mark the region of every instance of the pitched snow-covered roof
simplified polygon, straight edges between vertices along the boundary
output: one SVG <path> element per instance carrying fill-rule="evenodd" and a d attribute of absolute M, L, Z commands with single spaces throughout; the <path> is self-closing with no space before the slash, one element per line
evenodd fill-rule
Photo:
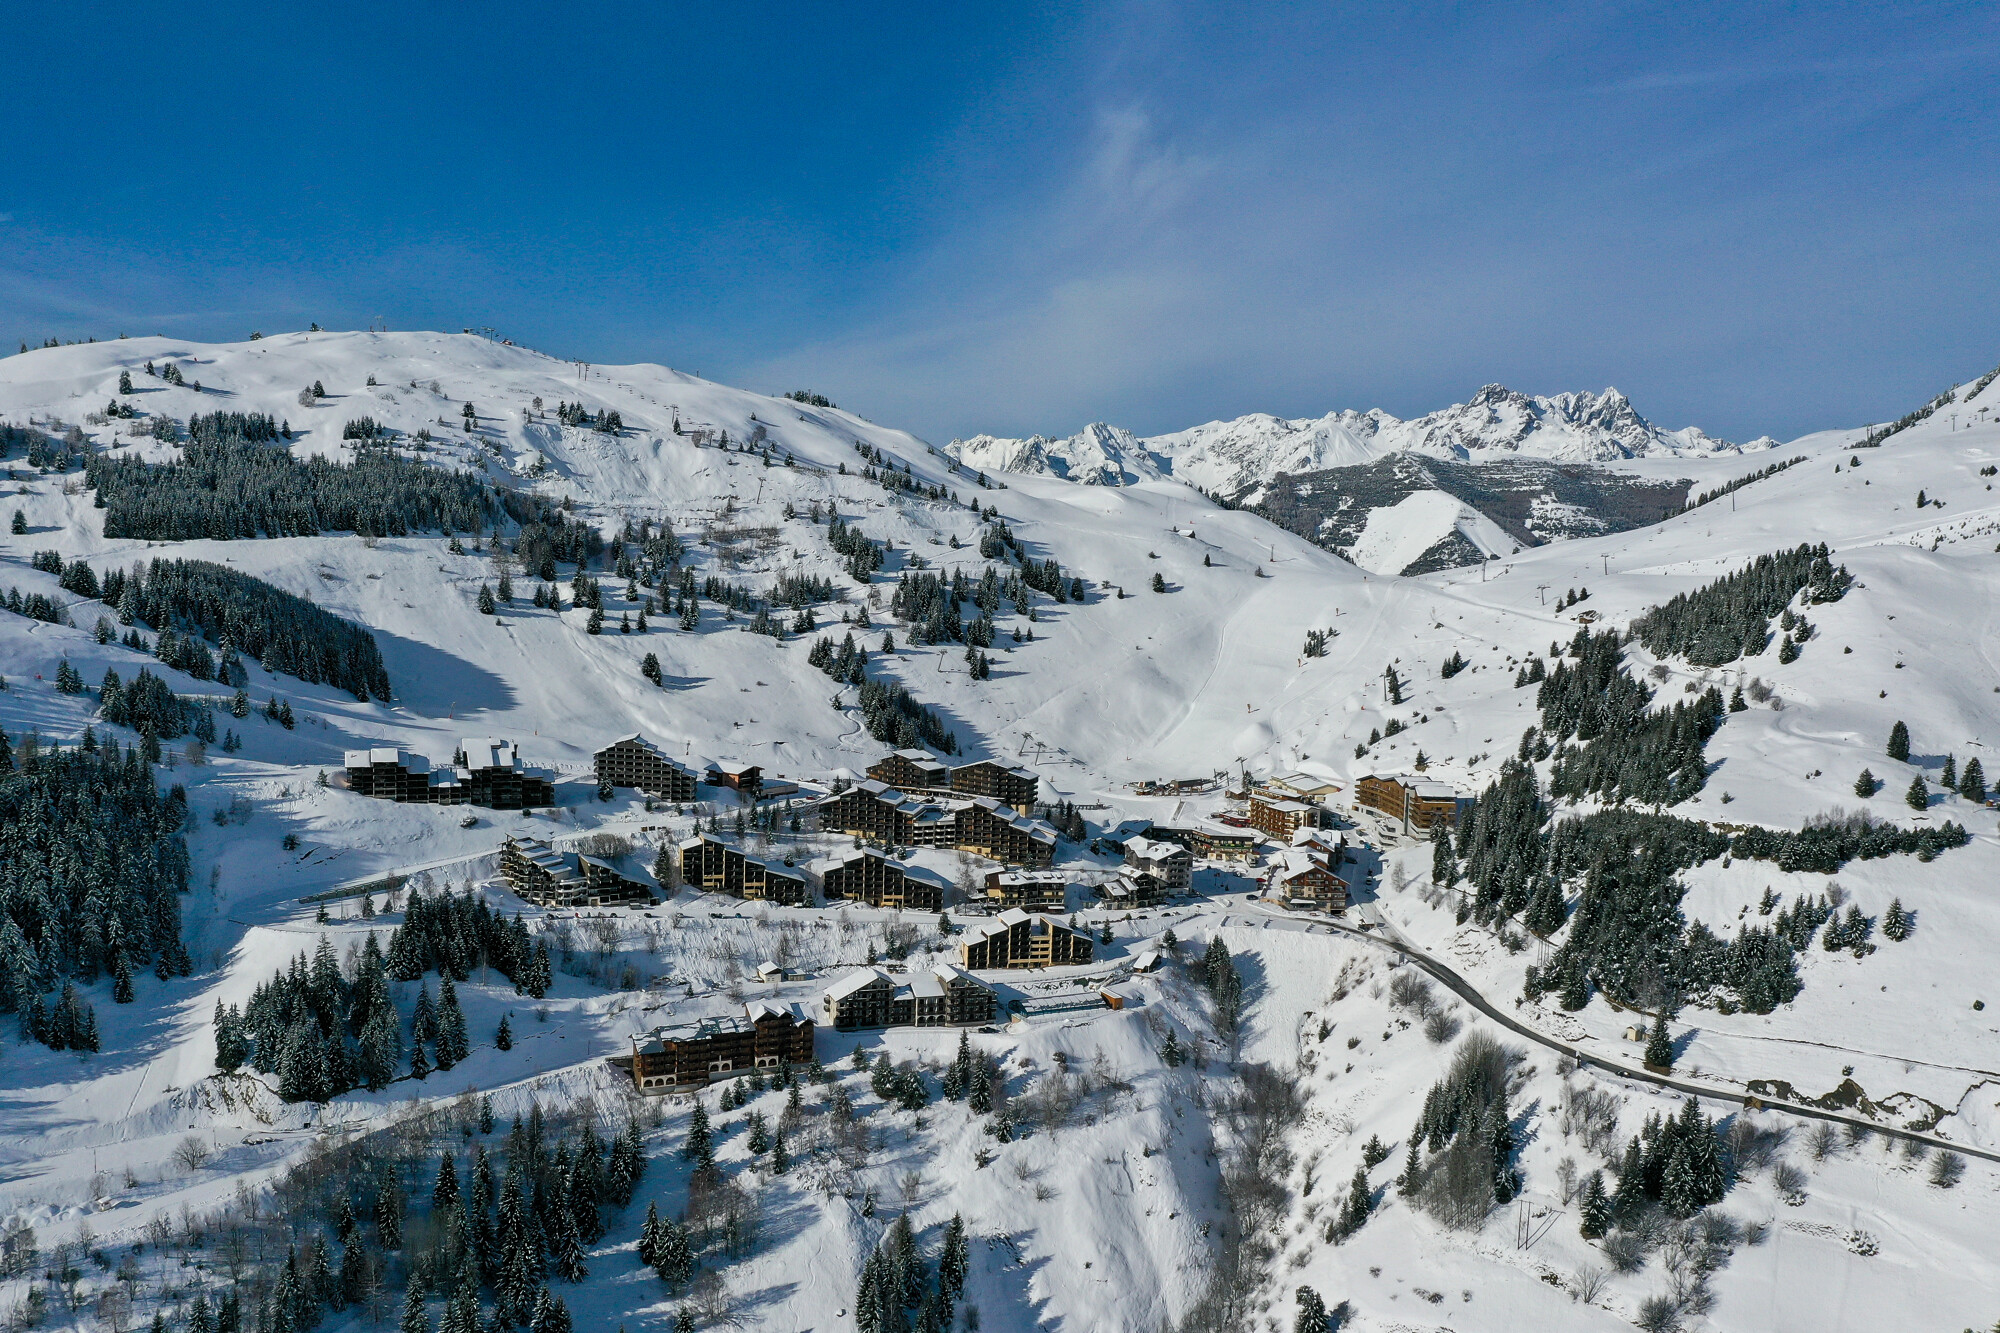
<path fill-rule="evenodd" d="M 836 1003 L 879 981 L 894 986 L 894 981 L 879 968 L 868 967 L 855 969 L 845 974 L 829 986 L 823 993 L 823 999 L 830 1003 Z"/>

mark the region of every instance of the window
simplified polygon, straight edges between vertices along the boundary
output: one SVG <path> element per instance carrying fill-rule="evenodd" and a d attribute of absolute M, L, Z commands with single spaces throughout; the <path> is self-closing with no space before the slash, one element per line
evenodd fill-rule
<path fill-rule="evenodd" d="M 730 1072 L 733 1067 L 733 1063 L 730 1059 L 724 1058 L 709 1061 L 709 1072 L 712 1076 L 716 1074 Z"/>
<path fill-rule="evenodd" d="M 776 1055 L 761 1055 L 756 1057 L 755 1064 L 758 1069 L 777 1067 L 780 1062 L 780 1057 Z"/>

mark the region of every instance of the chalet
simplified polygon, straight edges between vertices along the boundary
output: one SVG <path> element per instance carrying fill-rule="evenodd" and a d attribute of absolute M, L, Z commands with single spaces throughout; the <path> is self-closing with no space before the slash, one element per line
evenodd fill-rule
<path fill-rule="evenodd" d="M 967 927 L 959 945 L 961 965 L 973 970 L 1032 968 L 1088 963 L 1092 955 L 1092 938 L 1085 932 L 1072 930 L 1058 917 L 1011 909 L 991 920 Z"/>
<path fill-rule="evenodd" d="M 1158 877 L 1143 871 L 1128 871 L 1097 887 L 1097 894 L 1110 906 L 1130 909 L 1158 905 L 1167 895 L 1167 886 Z"/>
<path fill-rule="evenodd" d="M 1008 768 L 992 761 L 981 761 L 952 768 L 950 776 L 950 785 L 953 792 L 961 795 L 991 798 L 1024 814 L 1034 806 L 1038 790 L 1038 778 L 1031 771 L 1020 768 Z"/>
<path fill-rule="evenodd" d="M 985 896 L 991 904 L 1001 908 L 1046 908 L 1061 910 L 1066 904 L 1067 881 L 1058 874 L 1012 871 L 989 871 L 984 880 Z"/>
<path fill-rule="evenodd" d="M 627 877 L 606 861 L 574 852 L 558 852 L 546 842 L 532 837 L 510 835 L 503 841 L 499 858 L 501 875 L 515 895 L 543 907 L 568 907 L 649 904 L 654 900 L 649 884 Z"/>
<path fill-rule="evenodd" d="M 1169 892 L 1181 892 L 1190 888 L 1193 860 L 1193 855 L 1186 847 L 1167 841 L 1138 836 L 1126 839 L 1124 853 L 1125 865 L 1132 871 L 1152 876 L 1161 882 Z"/>
<path fill-rule="evenodd" d="M 489 738 L 461 740 L 453 766 L 435 769 L 427 758 L 391 746 L 345 752 L 348 787 L 360 795 L 403 803 L 470 804 L 499 809 L 521 809 L 554 804 L 552 780 L 525 769 L 513 742 Z"/>
<path fill-rule="evenodd" d="M 661 1027 L 633 1036 L 632 1076 L 641 1094 L 656 1095 L 701 1087 L 718 1080 L 758 1070 L 810 1064 L 814 1057 L 815 1022 L 800 1005 L 758 1001 L 745 1006 L 744 1014 L 712 1016 L 689 1023 Z"/>
<path fill-rule="evenodd" d="M 787 906 L 805 906 L 809 899 L 805 876 L 789 866 L 775 865 L 747 855 L 740 849 L 708 834 L 684 840 L 678 847 L 682 880 L 687 886 L 706 892 L 719 892 L 747 900 L 768 901 Z"/>
<path fill-rule="evenodd" d="M 1266 894 L 1292 907 L 1340 913 L 1346 909 L 1348 884 L 1334 871 L 1334 864 L 1324 855 L 1307 847 L 1292 847 L 1275 853 L 1265 878 Z"/>
<path fill-rule="evenodd" d="M 760 794 L 762 785 L 761 766 L 732 762 L 719 762 L 709 765 L 703 779 L 708 785 L 726 787 L 754 796 Z"/>
<path fill-rule="evenodd" d="M 872 907 L 889 908 L 935 914 L 943 911 L 945 883 L 934 875 L 918 867 L 905 865 L 872 848 L 855 851 L 837 854 L 816 861 L 808 868 L 819 878 L 824 898 L 828 901 L 849 900 L 862 902 Z"/>
<path fill-rule="evenodd" d="M 596 753 L 594 761 L 598 785 L 619 788 L 635 788 L 661 800 L 678 803 L 692 802 L 695 798 L 696 775 L 693 769 L 669 755 L 638 733 L 620 738 Z"/>
<path fill-rule="evenodd" d="M 868 777 L 895 789 L 909 791 L 932 790 L 951 791 L 951 768 L 925 751 L 917 749 L 903 749 L 891 753 L 866 769 Z"/>
<path fill-rule="evenodd" d="M 1254 795 L 1250 798 L 1247 812 L 1250 825 L 1268 836 L 1287 841 L 1301 827 L 1319 827 L 1324 814 L 1319 806 L 1305 802 Z"/>
<path fill-rule="evenodd" d="M 997 995 L 992 988 L 958 968 L 941 965 L 899 978 L 876 968 L 859 968 L 844 975 L 824 992 L 821 999 L 821 1018 L 828 1026 L 844 1031 L 860 1028 L 903 1026 L 964 1026 L 991 1022 L 997 1011 Z"/>
<path fill-rule="evenodd" d="M 1405 829 L 1429 830 L 1433 823 L 1441 819 L 1449 826 L 1455 825 L 1458 813 L 1457 792 L 1446 784 L 1400 776 L 1371 775 L 1358 778 L 1355 783 L 1355 799 L 1358 806 L 1375 810 L 1401 822 Z"/>

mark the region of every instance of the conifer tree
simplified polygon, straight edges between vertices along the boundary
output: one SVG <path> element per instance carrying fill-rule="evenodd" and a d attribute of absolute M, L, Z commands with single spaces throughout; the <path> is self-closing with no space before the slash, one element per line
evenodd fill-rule
<path fill-rule="evenodd" d="M 1329 1312 L 1322 1297 L 1310 1286 L 1301 1286 L 1296 1294 L 1297 1311 L 1294 1324 L 1294 1333 L 1332 1333 L 1333 1326 Z"/>
<path fill-rule="evenodd" d="M 675 1222 L 669 1221 L 663 1224 L 659 1237 L 654 1267 L 657 1274 L 670 1291 L 683 1287 L 691 1280 L 695 1265 L 694 1255 L 687 1228 Z"/>
<path fill-rule="evenodd" d="M 432 1333 L 425 1307 L 422 1283 L 413 1276 L 407 1288 L 402 1315 L 398 1327 L 398 1333 Z"/>
<path fill-rule="evenodd" d="M 457 999 L 454 982 L 447 974 L 441 980 L 437 1025 L 436 1047 L 438 1054 L 438 1069 L 444 1070 L 461 1061 L 469 1054 L 469 1045 L 464 1018 Z"/>
<path fill-rule="evenodd" d="M 1864 767 L 1855 782 L 1853 790 L 1857 796 L 1864 798 L 1872 797 L 1877 788 L 1877 781 L 1871 771 Z"/>
<path fill-rule="evenodd" d="M 1422 1173 L 1419 1144 L 1423 1133 L 1414 1130 L 1407 1139 L 1405 1168 L 1396 1181 L 1399 1193 L 1406 1197 L 1414 1196 L 1422 1185 Z"/>
<path fill-rule="evenodd" d="M 1929 803 L 1929 792 L 1922 775 L 1914 777 L 1905 797 L 1905 802 L 1910 808 L 1920 811 L 1927 810 Z"/>
<path fill-rule="evenodd" d="M 455 1157 L 447 1151 L 441 1158 L 432 1193 L 432 1202 L 434 1211 L 441 1214 L 457 1206 L 460 1202 L 461 1192 L 455 1165 Z"/>
<path fill-rule="evenodd" d="M 1602 1170 L 1594 1170 L 1584 1179 L 1579 1204 L 1579 1232 L 1584 1239 L 1599 1239 L 1609 1231 L 1611 1219 L 1611 1202 L 1604 1188 Z"/>
<path fill-rule="evenodd" d="M 1889 757 L 1900 762 L 1907 762 L 1910 754 L 1910 737 L 1907 725 L 1899 719 L 1892 727 L 1886 751 Z"/>
<path fill-rule="evenodd" d="M 772 1146 L 772 1174 L 783 1175 L 788 1173 L 791 1165 L 791 1157 L 784 1130 L 782 1126 L 776 1133 Z"/>
<path fill-rule="evenodd" d="M 1955 755 L 1948 754 L 1942 771 L 1939 778 L 1941 789 L 1947 792 L 1954 790 L 1958 783 L 1957 769 Z"/>
<path fill-rule="evenodd" d="M 1644 1062 L 1649 1066 L 1670 1070 L 1674 1062 L 1674 1053 L 1664 1010 L 1657 1014 L 1644 1050 Z"/>
<path fill-rule="evenodd" d="M 694 1163 L 697 1172 L 713 1171 L 714 1159 L 708 1115 L 703 1104 L 697 1100 L 692 1111 L 689 1130 L 681 1151 L 682 1157 Z"/>
<path fill-rule="evenodd" d="M 1967 762 L 1960 777 L 1958 786 L 1959 794 L 1966 800 L 1982 805 L 1987 799 L 1987 786 L 1983 773 L 1983 767 L 1980 760 L 1975 757 Z"/>
<path fill-rule="evenodd" d="M 642 676 L 655 686 L 660 686 L 663 681 L 663 674 L 657 655 L 648 651 L 642 660 L 641 667 Z"/>
<path fill-rule="evenodd" d="M 1908 938 L 1911 931 L 1911 917 L 1903 907 L 1899 897 L 1893 900 L 1883 915 L 1882 932 L 1885 937 L 1894 942 L 1900 942 Z"/>
<path fill-rule="evenodd" d="M 487 584 L 481 583 L 477 597 L 477 608 L 481 614 L 490 616 L 496 614 L 496 604 L 492 590 Z"/>

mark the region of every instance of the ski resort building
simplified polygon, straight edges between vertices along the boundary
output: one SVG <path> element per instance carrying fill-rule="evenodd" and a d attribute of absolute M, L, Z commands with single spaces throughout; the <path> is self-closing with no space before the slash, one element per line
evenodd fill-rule
<path fill-rule="evenodd" d="M 1025 815 L 1033 808 L 1038 790 L 1038 778 L 1031 771 L 1020 768 L 1009 768 L 991 761 L 980 761 L 952 768 L 950 781 L 951 789 L 961 795 L 990 798 Z"/>
<path fill-rule="evenodd" d="M 1307 802 L 1254 795 L 1249 799 L 1247 815 L 1251 826 L 1271 837 L 1286 841 L 1300 828 L 1320 827 L 1325 814 L 1319 806 Z"/>
<path fill-rule="evenodd" d="M 1167 895 L 1167 886 L 1155 876 L 1143 871 L 1128 871 L 1118 875 L 1097 888 L 1098 895 L 1108 906 L 1130 909 L 1154 906 L 1163 901 Z"/>
<path fill-rule="evenodd" d="M 574 852 L 557 851 L 539 838 L 509 836 L 504 840 L 500 853 L 500 873 L 512 892 L 527 901 L 546 907 L 602 906 L 652 903 L 653 897 L 649 885 L 625 876 L 606 861 Z"/>
<path fill-rule="evenodd" d="M 763 787 L 761 766 L 734 762 L 718 762 L 710 765 L 704 775 L 703 781 L 710 785 L 726 787 L 756 797 Z"/>
<path fill-rule="evenodd" d="M 1342 913 L 1348 905 L 1348 883 L 1336 873 L 1333 860 L 1313 845 L 1299 845 L 1280 851 L 1273 856 L 1265 880 L 1266 894 L 1296 908 Z"/>
<path fill-rule="evenodd" d="M 963 1026 L 992 1022 L 998 1009 L 996 991 L 958 968 L 941 965 L 900 978 L 876 968 L 861 968 L 845 974 L 822 994 L 820 1021 L 839 1031 L 896 1026 Z"/>
<path fill-rule="evenodd" d="M 692 802 L 695 798 L 696 774 L 692 768 L 668 755 L 637 732 L 618 739 L 596 753 L 594 760 L 598 783 L 616 788 L 636 788 L 658 799 L 678 803 Z"/>
<path fill-rule="evenodd" d="M 1372 775 L 1357 778 L 1355 785 L 1355 799 L 1358 806 L 1375 810 L 1401 822 L 1405 828 L 1428 831 L 1434 822 L 1443 819 L 1449 827 L 1456 824 L 1458 809 L 1458 798 L 1455 789 L 1446 784 L 1408 777 Z"/>
<path fill-rule="evenodd" d="M 868 778 L 896 790 L 928 795 L 950 793 L 959 796 L 984 797 L 996 800 L 1023 815 L 1032 811 L 1038 791 L 1038 779 L 1029 769 L 1010 768 L 992 761 L 980 761 L 952 768 L 923 750 L 905 749 L 892 752 L 868 768 Z"/>
<path fill-rule="evenodd" d="M 1255 856 L 1260 834 L 1247 827 L 1239 827 L 1204 820 L 1187 826 L 1151 825 L 1142 836 L 1155 841 L 1168 842 L 1187 848 L 1192 857 L 1219 860 L 1249 860 Z"/>
<path fill-rule="evenodd" d="M 810 900 L 806 877 L 793 868 L 750 857 L 739 848 L 707 835 L 686 839 L 678 845 L 682 880 L 688 887 L 707 892 L 719 892 L 747 900 L 772 902 L 785 906 L 803 906 Z"/>
<path fill-rule="evenodd" d="M 972 970 L 1033 968 L 1086 963 L 1091 960 L 1093 945 L 1089 934 L 1071 929 L 1059 917 L 1010 909 L 992 920 L 967 926 L 959 945 L 961 966 Z"/>
<path fill-rule="evenodd" d="M 345 752 L 348 787 L 360 795 L 403 803 L 470 804 L 497 809 L 520 809 L 554 805 L 552 779 L 526 769 L 513 742 L 491 738 L 461 740 L 452 766 L 436 769 L 427 758 L 391 746 Z"/>
<path fill-rule="evenodd" d="M 1152 876 L 1161 882 L 1169 892 L 1181 892 L 1190 888 L 1194 854 L 1184 846 L 1142 835 L 1126 839 L 1124 853 L 1125 864 L 1132 871 Z"/>
<path fill-rule="evenodd" d="M 944 910 L 945 883 L 928 871 L 896 861 L 871 847 L 828 857 L 813 863 L 809 868 L 819 879 L 825 901 L 854 900 L 878 908 L 889 908 L 935 914 Z"/>
<path fill-rule="evenodd" d="M 1067 880 L 1058 874 L 1012 871 L 990 871 L 984 878 L 985 895 L 990 904 L 1003 908 L 1046 908 L 1060 911 L 1066 904 Z"/>
<path fill-rule="evenodd" d="M 951 790 L 951 768 L 922 749 L 905 749 L 895 751 L 868 767 L 867 776 L 892 788 L 905 791 Z"/>
<path fill-rule="evenodd" d="M 938 847 L 974 852 L 1002 863 L 1045 865 L 1053 859 L 1056 832 L 1045 823 L 1025 817 L 997 798 L 981 796 L 924 800 L 871 778 L 818 803 L 820 829 L 857 836 L 883 845 Z"/>
<path fill-rule="evenodd" d="M 815 1019 L 799 1005 L 760 1001 L 747 1004 L 742 1015 L 711 1016 L 693 1022 L 660 1027 L 633 1037 L 632 1077 L 641 1094 L 658 1095 L 700 1087 L 725 1078 L 789 1064 L 808 1065 L 814 1058 Z"/>

